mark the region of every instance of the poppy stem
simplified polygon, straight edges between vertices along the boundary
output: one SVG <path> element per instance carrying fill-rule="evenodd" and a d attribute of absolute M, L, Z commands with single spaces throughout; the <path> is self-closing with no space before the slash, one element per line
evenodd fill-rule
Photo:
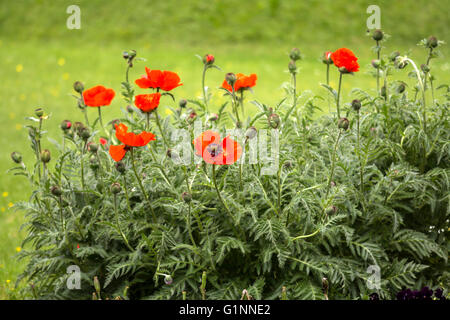
<path fill-rule="evenodd" d="M 153 218 L 153 219 L 156 224 L 156 216 L 150 201 L 146 192 L 144 188 L 141 180 L 137 172 L 135 164 L 134 151 L 134 149 L 132 148 L 130 149 L 131 153 L 132 167 L 139 185 L 144 196 L 149 205 Z"/>
<path fill-rule="evenodd" d="M 117 207 L 117 196 L 118 195 L 114 194 L 114 207 L 116 222 L 117 229 L 119 233 L 123 239 L 128 249 L 133 252 L 134 250 L 130 245 L 127 239 L 120 226 L 119 219 L 119 217 Z"/>
<path fill-rule="evenodd" d="M 148 112 L 146 112 L 146 131 L 149 131 L 150 126 L 149 121 L 150 123 L 150 113 Z"/>
<path fill-rule="evenodd" d="M 202 87 L 204 102 L 205 104 L 206 114 L 210 113 L 208 111 L 208 109 L 207 99 L 205 85 L 205 81 L 207 66 L 205 63 L 202 76 Z"/>
<path fill-rule="evenodd" d="M 328 87 L 329 85 L 329 72 L 330 66 L 327 62 L 326 80 L 326 83 Z M 329 112 L 331 113 L 330 96 L 329 92 L 328 91 L 327 97 Z"/>
<path fill-rule="evenodd" d="M 380 82 L 379 80 L 380 76 L 379 72 L 380 68 L 379 63 L 378 63 L 377 70 L 377 92 L 379 97 L 380 95 Z M 377 58 L 378 61 L 380 60 L 380 52 L 381 48 L 379 46 L 379 41 L 377 40 L 376 42 Z"/>
<path fill-rule="evenodd" d="M 157 125 L 160 131 L 161 135 L 163 139 L 164 144 L 166 148 L 169 148 L 169 145 L 167 141 L 164 133 L 161 126 L 158 113 L 156 109 L 155 112 L 155 116 Z"/>
<path fill-rule="evenodd" d="M 240 92 L 240 100 L 242 115 L 244 122 L 245 120 L 244 105 L 244 98 L 243 89 L 241 89 Z"/>
<path fill-rule="evenodd" d="M 110 138 L 110 134 L 105 128 L 103 124 L 102 118 L 101 107 L 98 107 L 98 109 L 99 121 L 101 126 L 108 137 L 109 138 Z"/>
<path fill-rule="evenodd" d="M 236 96 L 234 86 L 233 84 L 232 89 L 232 103 L 233 111 L 235 112 L 236 118 L 237 123 L 240 123 L 240 119 L 239 117 L 237 108 L 236 103 Z"/>
<path fill-rule="evenodd" d="M 364 171 L 363 164 L 361 158 L 360 138 L 360 112 L 358 109 L 357 114 L 357 148 L 358 156 L 360 164 L 360 190 L 362 196 L 364 191 L 363 172 Z"/>
<path fill-rule="evenodd" d="M 126 178 L 125 173 L 123 176 L 124 185 L 125 195 L 126 196 L 127 206 L 130 212 L 132 211 L 129 200 L 128 191 L 127 181 Z"/>
<path fill-rule="evenodd" d="M 338 129 L 339 131 L 334 148 L 332 159 L 331 167 L 331 171 L 329 177 L 327 185 L 326 194 L 325 198 L 328 198 L 328 196 L 330 189 L 332 179 L 334 174 L 336 158 L 336 153 L 338 145 L 341 135 L 342 132 L 341 129 Z"/>
<path fill-rule="evenodd" d="M 84 163 L 83 159 L 84 155 L 84 151 L 86 147 L 86 143 L 85 141 L 81 151 L 80 165 L 81 173 L 81 180 L 82 188 L 83 192 L 85 188 L 84 177 Z"/>
<path fill-rule="evenodd" d="M 340 101 L 341 88 L 342 78 L 343 73 L 341 71 L 340 73 L 338 89 L 337 102 L 336 101 L 337 109 L 337 116 L 339 120 L 340 118 L 340 109 L 339 105 Z"/>

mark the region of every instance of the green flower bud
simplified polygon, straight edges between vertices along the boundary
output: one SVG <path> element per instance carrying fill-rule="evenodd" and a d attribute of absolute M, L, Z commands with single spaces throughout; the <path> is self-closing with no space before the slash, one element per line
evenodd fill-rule
<path fill-rule="evenodd" d="M 296 74 L 297 72 L 297 67 L 294 60 L 291 60 L 288 65 L 288 69 L 291 74 Z"/>
<path fill-rule="evenodd" d="M 397 92 L 401 94 L 402 93 L 405 91 L 406 87 L 405 83 L 401 82 L 398 86 L 397 88 Z"/>
<path fill-rule="evenodd" d="M 322 61 L 323 63 L 328 65 L 333 64 L 333 62 L 331 58 L 332 52 L 328 51 L 326 53 L 325 51 L 323 55 L 322 56 Z"/>
<path fill-rule="evenodd" d="M 11 158 L 15 163 L 20 164 L 22 161 L 22 155 L 18 152 L 12 152 L 11 154 Z"/>
<path fill-rule="evenodd" d="M 421 70 L 425 73 L 431 72 L 430 71 L 430 67 L 426 64 L 421 64 Z"/>
<path fill-rule="evenodd" d="M 386 97 L 387 93 L 386 88 L 384 85 L 381 87 L 380 94 L 382 97 Z"/>
<path fill-rule="evenodd" d="M 62 121 L 60 126 L 63 131 L 67 131 L 68 130 L 72 127 L 72 123 L 68 120 L 64 120 Z"/>
<path fill-rule="evenodd" d="M 94 143 L 89 143 L 88 146 L 88 150 L 93 153 L 96 153 L 98 149 L 98 145 Z"/>
<path fill-rule="evenodd" d="M 51 192 L 54 196 L 58 197 L 62 195 L 62 191 L 60 187 L 56 185 L 54 185 L 53 187 L 52 185 Z"/>
<path fill-rule="evenodd" d="M 384 35 L 383 31 L 379 29 L 375 29 L 372 34 L 372 38 L 376 41 L 379 41 L 383 39 Z"/>
<path fill-rule="evenodd" d="M 40 118 L 41 117 L 44 115 L 44 110 L 42 108 L 39 108 L 35 109 L 35 115 Z"/>
<path fill-rule="evenodd" d="M 173 283 L 173 279 L 170 275 L 166 275 L 165 274 L 164 281 L 166 285 L 171 285 Z"/>
<path fill-rule="evenodd" d="M 119 161 L 115 163 L 115 167 L 118 172 L 122 174 L 125 172 L 126 168 L 125 164 L 121 161 Z"/>
<path fill-rule="evenodd" d="M 277 129 L 279 126 L 281 121 L 279 115 L 278 115 L 274 113 L 269 116 L 269 124 L 273 129 Z"/>
<path fill-rule="evenodd" d="M 85 141 L 87 141 L 91 135 L 89 129 L 87 128 L 82 128 L 80 134 L 81 138 Z"/>
<path fill-rule="evenodd" d="M 181 196 L 183 201 L 187 203 L 190 203 L 192 200 L 192 196 L 191 194 L 187 192 L 183 192 Z"/>
<path fill-rule="evenodd" d="M 237 78 L 235 74 L 233 73 L 227 73 L 225 77 L 226 80 L 228 84 L 232 87 L 234 87 L 234 83 L 236 82 Z"/>
<path fill-rule="evenodd" d="M 207 54 L 203 57 L 203 59 L 202 60 L 205 65 L 210 65 L 214 64 L 215 58 L 213 55 Z"/>
<path fill-rule="evenodd" d="M 337 207 L 333 205 L 333 206 L 328 207 L 325 212 L 327 215 L 331 215 L 336 213 L 337 211 Z"/>
<path fill-rule="evenodd" d="M 100 166 L 98 160 L 96 156 L 92 155 L 89 160 L 90 162 L 90 168 L 95 171 L 95 170 L 99 169 Z"/>
<path fill-rule="evenodd" d="M 128 113 L 133 113 L 134 111 L 133 107 L 131 105 L 127 105 L 126 109 Z"/>
<path fill-rule="evenodd" d="M 360 100 L 356 99 L 355 98 L 352 102 L 352 107 L 355 111 L 359 111 L 361 107 L 361 103 Z"/>
<path fill-rule="evenodd" d="M 181 99 L 179 102 L 180 109 L 181 108 L 185 108 L 187 104 L 187 100 L 185 99 Z"/>
<path fill-rule="evenodd" d="M 213 114 L 210 115 L 208 119 L 208 121 L 214 122 L 218 120 L 219 117 L 218 114 L 213 113 Z"/>
<path fill-rule="evenodd" d="M 371 61 L 371 63 L 374 68 L 378 68 L 380 65 L 380 60 L 376 59 L 375 59 Z"/>
<path fill-rule="evenodd" d="M 115 119 L 111 121 L 112 129 L 113 130 L 115 130 L 115 125 L 118 124 L 116 125 L 120 124 L 120 120 L 119 119 Z"/>
<path fill-rule="evenodd" d="M 82 82 L 78 81 L 76 81 L 75 83 L 74 81 L 73 87 L 75 91 L 81 94 L 84 90 L 84 86 Z"/>
<path fill-rule="evenodd" d="M 395 62 L 396 58 L 401 55 L 400 54 L 400 53 L 401 52 L 395 51 L 391 53 L 389 57 L 389 58 L 391 62 Z"/>
<path fill-rule="evenodd" d="M 73 126 L 73 129 L 78 133 L 76 134 L 80 135 L 83 128 L 85 128 L 84 124 L 80 122 L 75 122 Z"/>
<path fill-rule="evenodd" d="M 426 46 L 429 48 L 436 48 L 438 45 L 438 39 L 434 36 L 430 36 L 426 41 Z"/>
<path fill-rule="evenodd" d="M 51 159 L 51 154 L 49 150 L 47 149 L 46 149 L 42 151 L 40 155 L 41 161 L 44 163 L 48 163 Z"/>
<path fill-rule="evenodd" d="M 347 130 L 349 126 L 349 120 L 346 118 L 340 118 L 338 121 L 338 128 L 340 129 Z"/>
<path fill-rule="evenodd" d="M 257 129 L 253 126 L 252 126 L 248 128 L 245 133 L 245 136 L 247 140 L 250 140 L 256 137 L 257 133 Z"/>
<path fill-rule="evenodd" d="M 300 59 L 301 59 L 301 53 L 299 49 L 297 48 L 293 48 L 290 53 L 289 57 L 294 61 L 296 61 Z"/>
<path fill-rule="evenodd" d="M 111 188 L 111 192 L 114 194 L 117 194 L 121 192 L 121 187 L 119 183 L 116 182 L 112 184 L 110 190 Z"/>

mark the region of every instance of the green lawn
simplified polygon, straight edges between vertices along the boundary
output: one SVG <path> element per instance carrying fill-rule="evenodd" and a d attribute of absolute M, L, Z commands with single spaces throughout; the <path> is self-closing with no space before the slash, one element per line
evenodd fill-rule
<path fill-rule="evenodd" d="M 209 53 L 216 55 L 216 63 L 223 71 L 212 69 L 207 74 L 207 85 L 214 90 L 213 106 L 218 107 L 225 99 L 217 88 L 221 85 L 225 72 L 257 73 L 258 81 L 253 94 L 249 93 L 246 100 L 256 99 L 269 105 L 277 103 L 284 95 L 282 84 L 291 78 L 287 70 L 289 50 L 295 46 L 300 48 L 305 58 L 299 62 L 298 91 L 310 90 L 314 94 L 325 94 L 325 90 L 318 84 L 325 82 L 325 67 L 318 58 L 324 51 L 346 46 L 352 49 L 359 58 L 361 71 L 354 75 L 344 77 L 342 102 L 351 102 L 350 89 L 356 87 L 374 91 L 376 81 L 370 74 L 373 41 L 364 35 L 364 26 L 347 33 L 345 14 L 356 16 L 360 27 L 366 18 L 364 1 L 357 1 L 354 7 L 344 9 L 346 13 L 338 12 L 338 5 L 331 2 L 328 8 L 321 8 L 318 1 L 312 1 L 310 6 L 288 7 L 280 1 L 271 1 L 267 7 L 265 1 L 255 1 L 255 16 L 239 11 L 236 16 L 220 1 L 213 1 L 214 13 L 204 5 L 176 9 L 176 5 L 172 1 L 165 7 L 159 3 L 146 8 L 141 2 L 125 16 L 119 25 L 114 22 L 124 2 L 112 1 L 105 7 L 97 1 L 73 1 L 82 7 L 83 16 L 90 17 L 82 31 L 68 31 L 54 25 L 65 24 L 65 8 L 69 3 L 59 6 L 47 1 L 37 1 L 32 4 L 18 1 L 0 4 L 0 33 L 0 140 L 2 147 L 0 161 L 0 298 L 15 298 L 14 283 L 24 265 L 14 259 L 25 233 L 18 230 L 24 220 L 23 214 L 10 208 L 14 203 L 27 198 L 31 192 L 26 180 L 5 173 L 12 165 L 10 154 L 13 150 L 22 152 L 26 164 L 32 163 L 33 156 L 29 148 L 25 117 L 32 115 L 37 107 L 42 107 L 52 118 L 44 124 L 52 138 L 59 139 L 59 123 L 63 120 L 84 121 L 71 96 L 73 82 L 80 79 L 87 87 L 102 84 L 115 90 L 117 95 L 110 107 L 106 107 L 103 113 L 106 121 L 121 116 L 120 107 L 126 106 L 120 95 L 120 84 L 123 80 L 126 66 L 121 54 L 123 50 L 136 49 L 139 57 L 147 58 L 147 62 L 137 62 L 129 75 L 134 80 L 144 73 L 144 67 L 177 71 L 185 85 L 173 91 L 177 100 L 183 98 L 193 99 L 201 95 L 202 64 L 194 55 Z M 385 45 L 384 53 L 388 54 L 395 50 L 405 52 L 420 65 L 426 58 L 426 52 L 416 44 L 429 30 L 445 31 L 448 25 L 448 14 L 434 6 L 432 11 L 429 2 L 419 1 L 413 5 L 419 10 L 423 4 L 429 14 L 417 14 L 417 25 L 410 24 L 416 17 L 402 9 L 403 5 L 382 12 L 391 17 L 400 16 L 396 23 L 386 20 L 391 29 L 386 31 L 393 36 Z M 437 85 L 449 82 L 450 63 L 443 58 L 432 61 L 432 72 L 437 78 Z M 156 20 L 147 25 L 144 12 L 150 7 Z M 397 72 L 392 78 L 405 79 L 411 68 Z M 331 85 L 337 88 L 337 71 L 332 66 Z M 328 19 L 334 12 L 342 19 L 334 26 Z M 170 99 L 164 98 L 162 106 L 175 105 Z M 328 112 L 327 103 L 321 103 L 323 111 Z M 93 120 L 97 110 L 88 110 Z M 231 17 L 239 19 L 235 29 Z M 232 30 L 243 30 L 244 23 L 250 27 L 239 33 Z M 248 112 L 255 110 L 251 104 L 247 103 Z M 50 143 L 44 139 L 43 146 L 51 148 Z M 100 8 L 99 21 L 93 19 Z M 448 40 L 446 32 L 439 37 Z M 448 45 L 442 53 L 448 56 Z M 389 2 L 381 1 L 382 5 L 389 6 Z M 137 12 L 135 20 L 130 12 Z M 298 29 L 291 24 L 298 21 Z M 414 29 L 409 35 L 407 28 Z M 435 26 L 429 24 L 434 18 Z M 58 19 L 49 21 L 54 15 Z M 396 30 L 401 36 L 396 38 Z M 147 26 L 148 34 L 143 31 Z M 211 29 L 217 30 L 216 36 Z"/>

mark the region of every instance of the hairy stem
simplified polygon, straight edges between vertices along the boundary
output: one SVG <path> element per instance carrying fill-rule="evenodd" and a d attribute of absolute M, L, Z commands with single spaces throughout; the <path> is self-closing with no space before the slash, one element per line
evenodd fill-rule
<path fill-rule="evenodd" d="M 332 157 L 331 170 L 328 181 L 327 186 L 325 198 L 328 198 L 328 196 L 330 189 L 332 179 L 334 174 L 336 158 L 336 153 L 338 145 L 341 135 L 342 132 L 340 128 L 339 131 L 334 148 Z"/>
<path fill-rule="evenodd" d="M 127 247 L 130 251 L 134 251 L 134 250 L 130 245 L 127 239 L 120 226 L 119 219 L 119 217 L 117 207 L 117 196 L 118 195 L 114 194 L 114 207 L 116 223 L 117 228 Z"/>
<path fill-rule="evenodd" d="M 336 105 L 337 109 L 337 116 L 339 120 L 340 118 L 340 105 L 339 107 L 340 99 L 341 89 L 342 77 L 343 73 L 341 71 L 340 74 L 338 88 L 338 92 Z"/>

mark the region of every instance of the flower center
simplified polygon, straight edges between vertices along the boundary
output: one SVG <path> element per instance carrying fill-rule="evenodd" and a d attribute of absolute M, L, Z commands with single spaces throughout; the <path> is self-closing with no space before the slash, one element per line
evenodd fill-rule
<path fill-rule="evenodd" d="M 214 143 L 212 143 L 207 146 L 206 150 L 213 158 L 217 156 L 223 152 L 223 149 L 221 145 Z"/>

